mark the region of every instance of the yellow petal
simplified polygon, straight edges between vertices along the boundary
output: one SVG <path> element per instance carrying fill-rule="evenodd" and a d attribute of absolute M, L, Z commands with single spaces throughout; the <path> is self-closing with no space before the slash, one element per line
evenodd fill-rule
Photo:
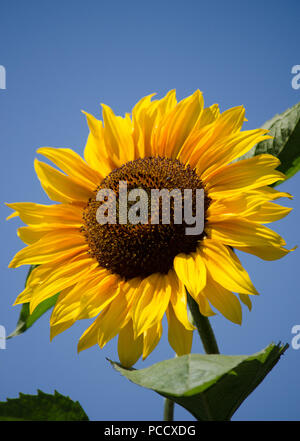
<path fill-rule="evenodd" d="M 92 318 L 99 314 L 99 312 L 112 302 L 118 293 L 117 277 L 110 274 L 106 269 L 102 269 L 98 267 L 82 280 L 72 287 L 64 297 L 60 296 L 51 317 L 51 324 L 56 324 L 70 319 L 79 320 L 85 318 Z"/>
<path fill-rule="evenodd" d="M 94 317 L 103 309 L 115 299 L 118 293 L 118 284 L 120 280 L 117 275 L 109 274 L 105 268 L 101 275 L 94 278 L 94 280 L 90 282 L 89 286 L 82 286 L 81 289 L 82 294 L 80 300 L 80 308 L 77 320 L 86 318 L 90 318 Z M 97 272 L 99 273 L 99 269 Z"/>
<path fill-rule="evenodd" d="M 128 308 L 130 305 L 130 299 L 132 296 L 132 290 L 125 284 L 126 288 L 125 290 L 123 284 L 120 284 L 118 296 L 112 304 L 109 304 L 82 335 L 78 343 L 77 350 L 80 352 L 98 343 L 101 348 L 118 333 L 122 326 L 125 326 L 129 319 L 128 312 Z"/>
<path fill-rule="evenodd" d="M 94 321 L 85 331 L 82 335 L 78 343 L 77 347 L 77 351 L 78 353 L 95 345 L 98 343 L 99 324 L 102 313 Z"/>
<path fill-rule="evenodd" d="M 17 232 L 18 236 L 24 243 L 28 245 L 32 244 L 41 239 L 41 237 L 48 232 L 50 231 L 48 229 L 46 233 L 39 228 L 37 229 L 32 229 L 32 227 L 20 227 Z"/>
<path fill-rule="evenodd" d="M 242 320 L 242 311 L 240 303 L 236 296 L 216 282 L 208 275 L 208 281 L 202 293 L 210 302 L 213 306 L 221 312 L 226 318 L 235 323 L 241 324 Z"/>
<path fill-rule="evenodd" d="M 247 295 L 243 294 L 239 294 L 239 297 L 242 302 L 248 307 L 249 311 L 251 311 L 252 307 L 252 303 L 250 297 Z"/>
<path fill-rule="evenodd" d="M 200 158 L 202 158 L 208 148 L 209 143 L 213 136 L 214 132 L 214 124 L 209 124 L 199 129 L 194 129 L 190 135 L 185 141 L 182 147 L 178 153 L 177 157 L 181 162 L 185 164 L 189 164 L 194 170 L 198 163 Z M 199 175 L 202 173 L 198 173 Z"/>
<path fill-rule="evenodd" d="M 50 326 L 57 326 L 65 322 L 69 322 L 71 321 L 75 322 L 78 315 L 80 302 L 80 294 L 76 288 L 82 284 L 79 282 L 61 291 L 58 297 L 58 299 L 52 312 L 50 319 Z"/>
<path fill-rule="evenodd" d="M 158 153 L 157 152 L 154 147 L 156 145 L 154 141 L 157 135 L 157 129 L 161 126 L 163 121 L 176 104 L 176 94 L 175 90 L 169 91 L 165 97 L 159 100 L 149 101 L 151 100 L 145 100 L 138 120 L 139 132 L 139 150 L 142 157 L 152 156 Z"/>
<path fill-rule="evenodd" d="M 104 126 L 103 133 L 106 147 L 107 147 L 109 155 L 118 167 L 127 162 L 135 159 L 135 150 L 132 135 L 133 130 L 132 125 L 128 123 L 128 119 L 117 116 L 115 116 L 112 110 L 106 105 L 102 104 Z"/>
<path fill-rule="evenodd" d="M 145 120 L 145 116 L 151 104 L 151 98 L 156 94 L 150 94 L 150 95 L 143 97 L 134 107 L 132 111 L 133 130 L 133 134 L 132 134 L 134 142 L 135 148 L 135 158 L 141 158 L 145 157 L 145 143 L 144 134 Z"/>
<path fill-rule="evenodd" d="M 214 311 L 212 310 L 210 305 L 208 301 L 201 292 L 197 297 L 197 299 L 196 300 L 199 306 L 200 313 L 205 316 L 208 317 L 216 315 Z"/>
<path fill-rule="evenodd" d="M 161 117 L 162 118 L 174 109 L 177 104 L 176 94 L 176 90 L 172 89 L 167 93 L 165 97 L 159 100 L 157 100 L 157 106 L 159 110 Z"/>
<path fill-rule="evenodd" d="M 122 326 L 126 326 L 129 320 L 128 311 L 128 306 L 130 306 L 130 298 L 132 297 L 132 293 L 128 285 L 124 288 L 122 283 L 122 290 L 119 292 L 118 297 L 115 302 L 106 307 L 102 313 L 100 314 L 83 334 L 78 343 L 78 353 L 98 343 L 102 347 L 112 338 L 118 333 Z"/>
<path fill-rule="evenodd" d="M 283 217 L 292 210 L 288 208 L 273 204 L 268 200 L 274 200 L 280 197 L 292 197 L 287 193 L 274 191 L 270 193 L 267 187 L 256 190 L 251 190 L 247 192 L 235 193 L 231 196 L 223 197 L 217 200 L 213 200 L 209 206 L 206 214 L 208 222 L 214 222 L 227 220 L 231 217 L 241 217 L 261 223 L 265 223 L 273 221 Z"/>
<path fill-rule="evenodd" d="M 239 260 L 229 248 L 216 241 L 207 239 L 203 241 L 201 249 L 207 270 L 213 279 L 228 290 L 244 294 L 258 294 L 249 277 L 248 274 L 242 266 Z"/>
<path fill-rule="evenodd" d="M 197 124 L 197 129 L 200 129 L 206 125 L 210 124 L 216 121 L 220 116 L 220 112 L 218 104 L 213 104 L 213 105 L 204 109 L 199 120 Z"/>
<path fill-rule="evenodd" d="M 233 161 L 249 151 L 254 145 L 263 140 L 271 138 L 272 137 L 264 135 L 268 132 L 266 130 L 258 129 L 256 130 L 245 131 L 232 134 L 229 136 L 221 139 L 208 149 L 204 153 L 201 157 L 199 163 L 196 167 L 197 172 L 201 175 L 202 179 L 206 179 L 208 183 L 210 175 L 217 170 Z"/>
<path fill-rule="evenodd" d="M 215 222 L 210 222 L 206 230 L 210 238 L 221 242 L 221 243 L 235 247 L 268 247 L 274 245 L 278 247 L 285 245 L 285 242 L 280 235 L 268 228 L 260 224 L 241 218 L 236 217 L 227 221 Z"/>
<path fill-rule="evenodd" d="M 233 191 L 244 191 L 271 184 L 279 180 L 284 180 L 285 176 L 280 172 L 274 169 L 281 163 L 278 159 L 271 155 L 265 154 L 248 159 L 242 160 L 226 166 L 219 169 L 208 178 L 204 177 L 204 181 L 209 191 L 209 195 L 213 198 L 219 199 L 222 195 L 225 197 Z"/>
<path fill-rule="evenodd" d="M 67 288 L 63 290 L 62 290 L 58 297 L 58 299 L 52 311 L 52 313 L 50 319 L 50 342 L 56 336 L 72 326 L 75 322 L 75 316 L 74 312 L 67 311 L 67 318 L 59 323 L 55 319 L 55 317 L 57 313 L 57 309 L 62 301 L 66 298 L 70 297 L 69 296 L 70 291 L 72 291 L 73 287 L 74 286 L 71 286 Z"/>
<path fill-rule="evenodd" d="M 93 192 L 70 177 L 63 174 L 57 170 L 45 163 L 35 160 L 35 169 L 38 177 L 44 190 L 51 200 L 64 203 L 77 203 L 86 204 L 90 197 L 94 196 Z"/>
<path fill-rule="evenodd" d="M 98 186 L 104 177 L 98 172 L 89 166 L 77 153 L 70 149 L 65 148 L 56 148 L 45 147 L 37 149 L 37 152 L 53 162 L 56 165 L 64 172 L 68 175 L 84 185 L 92 191 Z"/>
<path fill-rule="evenodd" d="M 69 262 L 77 261 L 83 257 L 79 254 L 74 256 L 74 252 L 73 254 L 61 257 L 58 259 L 56 259 L 49 264 L 40 265 L 32 270 L 29 276 L 28 276 L 25 289 L 20 293 L 14 303 L 14 305 L 30 302 L 33 294 L 34 290 L 48 279 L 53 273 L 53 268 L 55 268 L 64 265 Z"/>
<path fill-rule="evenodd" d="M 69 228 L 68 235 L 65 234 L 65 230 L 50 232 L 45 235 L 38 241 L 24 248 L 17 253 L 9 265 L 10 268 L 16 268 L 22 265 L 29 264 L 41 264 L 50 262 L 54 259 L 64 255 L 75 249 L 79 252 L 87 248 L 87 245 L 83 236 L 78 230 Z"/>
<path fill-rule="evenodd" d="M 132 309 L 132 316 L 135 335 L 138 336 L 159 321 L 161 321 L 169 302 L 171 294 L 171 287 L 167 275 L 163 275 L 159 273 L 155 273 L 142 280 L 142 281 L 136 293 Z"/>
<path fill-rule="evenodd" d="M 86 116 L 88 125 L 90 130 L 90 133 L 88 137 L 84 152 L 84 157 L 87 163 L 95 170 L 103 176 L 107 175 L 117 166 L 113 162 L 111 157 L 109 157 L 109 153 L 107 150 L 104 139 L 103 128 L 102 122 L 98 120 L 93 116 L 83 111 Z"/>
<path fill-rule="evenodd" d="M 82 208 L 75 205 L 66 204 L 52 205 L 44 205 L 27 202 L 23 203 L 7 203 L 6 205 L 12 209 L 16 211 L 15 215 L 18 215 L 23 222 L 30 225 L 38 225 L 46 223 L 53 223 L 57 224 L 61 223 L 80 227 L 82 224 Z"/>
<path fill-rule="evenodd" d="M 145 360 L 151 352 L 152 352 L 159 342 L 162 334 L 162 324 L 161 322 L 157 322 L 151 327 L 146 330 L 143 335 L 143 360 Z"/>
<path fill-rule="evenodd" d="M 187 311 L 187 296 L 185 288 L 183 283 L 174 275 L 174 279 L 171 296 L 171 301 L 174 312 L 177 318 L 187 330 L 193 330 L 193 327 L 189 321 Z"/>
<path fill-rule="evenodd" d="M 245 120 L 245 108 L 242 106 L 236 106 L 238 107 L 231 108 L 223 112 L 216 121 L 215 138 L 219 135 L 223 137 L 230 135 L 233 133 L 240 131 Z"/>
<path fill-rule="evenodd" d="M 290 252 L 295 250 L 297 247 L 292 248 L 291 250 L 287 249 L 279 245 L 269 244 L 270 245 L 243 247 L 245 246 L 236 246 L 237 249 L 244 252 L 255 255 L 256 256 L 262 259 L 267 261 L 271 261 L 280 259 L 285 256 Z"/>
<path fill-rule="evenodd" d="M 181 281 L 186 287 L 188 291 L 193 297 L 197 297 L 204 287 L 206 283 L 206 268 L 200 253 L 192 253 L 189 255 L 181 253 L 175 257 L 174 262 L 174 268 L 176 273 L 178 277 Z"/>
<path fill-rule="evenodd" d="M 88 275 L 90 271 L 94 270 L 98 265 L 98 263 L 93 261 L 91 258 L 82 258 L 80 260 L 66 264 L 63 268 L 55 269 L 50 277 L 40 285 L 34 288 L 32 294 L 30 302 L 30 315 L 38 305 L 43 301 L 48 298 L 73 285 Z"/>
<path fill-rule="evenodd" d="M 168 339 L 171 346 L 175 352 L 179 356 L 191 353 L 193 334 L 193 330 L 187 330 L 177 318 L 172 306 L 170 304 L 166 312 L 168 321 Z"/>
<path fill-rule="evenodd" d="M 293 199 L 293 197 L 290 193 L 284 192 L 279 191 L 272 187 L 266 186 L 251 191 L 251 193 L 263 198 L 266 201 L 272 201 L 282 197 L 286 197 L 290 199 Z"/>
<path fill-rule="evenodd" d="M 230 197 L 219 200 L 212 200 L 207 210 L 206 215 L 207 222 L 212 223 L 229 220 L 234 217 L 244 217 L 247 212 L 248 211 L 252 212 L 252 201 L 250 197 L 243 192 L 235 197 Z M 256 200 L 255 203 L 260 204 L 264 202 Z"/>
<path fill-rule="evenodd" d="M 51 342 L 54 337 L 70 328 L 74 323 L 74 320 L 68 320 L 70 321 L 65 321 L 65 322 L 53 325 L 50 326 L 50 340 Z"/>
<path fill-rule="evenodd" d="M 119 334 L 118 343 L 118 352 L 120 361 L 123 366 L 128 368 L 135 364 L 141 356 L 143 349 L 143 336 L 141 335 L 135 339 L 134 336 L 132 321 L 129 321 L 126 326 L 122 328 Z"/>
<path fill-rule="evenodd" d="M 72 234 L 74 231 L 74 226 L 71 226 L 59 224 L 42 224 L 26 227 L 20 227 L 18 230 L 18 235 L 21 240 L 28 245 L 30 245 L 38 241 L 47 234 L 53 232 L 57 232 L 59 229 L 63 234 L 68 235 L 69 231 Z"/>
<path fill-rule="evenodd" d="M 162 156 L 168 157 L 175 159 L 180 149 L 200 118 L 204 103 L 201 92 L 198 89 L 193 95 L 179 102 L 163 121 L 157 132 L 154 147 L 155 151 Z"/>
<path fill-rule="evenodd" d="M 199 132 L 201 135 L 193 150 L 189 152 L 191 158 L 189 162 L 193 168 L 196 167 L 198 174 L 201 175 L 206 169 L 208 165 L 207 164 L 211 165 L 211 161 L 213 161 L 215 151 L 214 148 L 217 143 L 221 140 L 223 140 L 227 137 L 232 135 L 241 129 L 244 119 L 244 115 L 245 109 L 241 106 L 227 110 L 220 115 L 217 112 L 215 121 L 205 126 L 201 125 L 201 118 L 196 127 L 200 128 Z"/>
<path fill-rule="evenodd" d="M 247 216 L 248 220 L 257 222 L 262 223 L 268 223 L 276 221 L 281 219 L 288 215 L 292 210 L 292 208 L 284 207 L 277 204 L 271 203 L 273 202 L 267 202 L 263 204 L 262 204 L 257 211 Z"/>
<path fill-rule="evenodd" d="M 98 316 L 99 320 L 97 322 L 99 326 L 98 339 L 98 343 L 101 348 L 110 340 L 118 334 L 119 330 L 127 324 L 131 317 L 132 300 L 136 287 L 137 283 L 132 279 L 129 283 L 119 284 L 120 293 L 118 295 L 110 305 L 104 309 L 102 313 Z"/>

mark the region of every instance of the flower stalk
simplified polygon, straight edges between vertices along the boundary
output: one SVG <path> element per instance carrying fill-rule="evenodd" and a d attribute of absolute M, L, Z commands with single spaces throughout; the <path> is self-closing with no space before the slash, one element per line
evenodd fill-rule
<path fill-rule="evenodd" d="M 193 319 L 198 331 L 201 340 L 205 351 L 208 354 L 220 354 L 217 342 L 212 328 L 208 318 L 201 314 L 198 305 L 191 295 L 187 291 L 187 300 Z M 173 421 L 174 417 L 174 402 L 166 397 L 164 407 L 164 421 Z"/>
<path fill-rule="evenodd" d="M 174 419 L 174 401 L 171 400 L 167 398 L 165 399 L 164 410 L 164 421 L 173 421 Z"/>
<path fill-rule="evenodd" d="M 212 328 L 208 318 L 204 316 L 200 313 L 199 306 L 189 293 L 187 291 L 187 301 L 193 318 L 205 351 L 208 354 L 220 354 L 217 342 Z"/>

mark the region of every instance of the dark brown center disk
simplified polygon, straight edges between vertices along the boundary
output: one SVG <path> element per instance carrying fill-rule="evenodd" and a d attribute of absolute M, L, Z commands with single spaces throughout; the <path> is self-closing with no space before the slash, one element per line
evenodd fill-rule
<path fill-rule="evenodd" d="M 158 224 L 153 224 L 150 219 L 151 211 L 151 189 L 181 190 L 182 198 L 184 189 L 192 189 L 193 214 L 195 215 L 196 200 L 195 190 L 204 188 L 203 183 L 192 168 L 184 165 L 177 160 L 158 157 L 149 157 L 143 159 L 139 159 L 126 163 L 121 167 L 112 171 L 101 183 L 95 191 L 95 197 L 90 199 L 83 216 L 84 225 L 82 229 L 88 243 L 91 255 L 97 259 L 100 265 L 127 280 L 131 278 L 139 276 L 143 278 L 157 272 L 166 273 L 172 268 L 174 257 L 180 253 L 190 253 L 195 251 L 198 243 L 204 236 L 204 231 L 198 235 L 186 235 L 186 227 L 192 226 L 186 224 L 182 213 L 182 224 L 174 224 L 174 199 L 170 198 L 170 224 L 162 224 L 161 210 Z M 149 219 L 147 224 L 138 223 L 134 225 L 130 223 L 124 224 L 119 223 L 118 209 L 119 193 L 119 181 L 127 181 L 127 192 L 133 189 L 138 188 L 145 190 L 148 196 L 149 205 L 148 209 Z M 96 195 L 100 189 L 112 189 L 116 196 L 116 223 L 99 224 L 96 218 L 97 211 L 102 202 L 96 200 Z M 205 214 L 209 204 L 209 199 L 205 194 L 204 202 Z M 130 202 L 127 207 L 130 209 Z"/>

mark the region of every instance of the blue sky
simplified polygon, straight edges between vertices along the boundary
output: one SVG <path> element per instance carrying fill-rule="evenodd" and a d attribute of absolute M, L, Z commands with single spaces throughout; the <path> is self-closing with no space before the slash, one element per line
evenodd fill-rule
<path fill-rule="evenodd" d="M 34 173 L 33 164 L 36 149 L 41 146 L 70 147 L 82 154 L 88 131 L 82 109 L 101 117 L 100 103 L 108 103 L 119 115 L 130 111 L 137 100 L 154 91 L 160 97 L 175 87 L 180 100 L 197 89 L 203 90 L 206 106 L 218 102 L 222 111 L 241 104 L 246 107 L 247 129 L 256 128 L 268 119 L 300 101 L 300 91 L 291 87 L 291 67 L 299 63 L 299 23 L 300 4 L 297 0 L 253 2 L 227 1 L 122 1 L 33 1 L 21 2 L 13 0 L 0 5 L 0 64 L 6 68 L 6 90 L 0 90 L 1 200 L 1 270 L 0 322 L 10 333 L 18 320 L 19 308 L 11 306 L 17 294 L 22 290 L 27 269 L 9 270 L 7 266 L 12 257 L 23 245 L 16 236 L 17 220 L 4 221 L 10 211 L 2 203 L 20 201 L 48 202 Z M 0 350 L 0 400 L 17 396 L 19 392 L 34 394 L 38 388 L 50 394 L 54 389 L 80 402 L 91 419 L 110 420 L 158 420 L 162 418 L 162 400 L 160 396 L 129 383 L 111 368 L 105 357 L 116 359 L 116 342 L 112 341 L 105 349 L 93 348 L 76 355 L 77 340 L 88 325 L 87 321 L 78 323 L 49 343 L 49 314 L 47 314 L 26 333 L 8 341 L 6 350 Z M 293 325 L 300 324 L 300 300 L 298 284 L 299 249 L 280 261 L 264 262 L 253 256 L 239 255 L 261 295 L 255 299 L 251 314 L 245 308 L 242 326 L 234 325 L 218 315 L 211 319 L 222 352 L 228 354 L 249 354 L 259 351 L 273 341 L 291 342 Z M 300 351 L 290 348 L 269 376 L 238 410 L 233 420 L 298 420 L 300 415 L 299 386 Z M 274 229 L 284 236 L 289 247 L 299 244 L 300 174 L 280 186 L 282 190 L 293 193 L 295 199 L 285 204 L 295 208 L 287 218 L 274 224 Z M 147 360 L 136 365 L 141 368 L 174 355 L 167 342 L 165 325 L 162 341 Z M 192 419 L 186 411 L 176 407 L 175 419 Z M 202 352 L 201 344 L 194 338 L 193 352 Z"/>

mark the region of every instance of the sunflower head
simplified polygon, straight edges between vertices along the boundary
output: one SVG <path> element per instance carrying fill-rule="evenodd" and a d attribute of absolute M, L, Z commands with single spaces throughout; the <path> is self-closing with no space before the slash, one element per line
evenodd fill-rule
<path fill-rule="evenodd" d="M 170 199 L 169 206 L 164 208 L 169 209 L 169 223 L 163 223 L 162 202 L 161 197 L 158 213 L 154 213 L 151 204 L 152 189 L 173 191 L 180 190 L 182 198 L 184 198 L 184 189 L 192 189 L 194 213 L 196 209 L 195 190 L 203 188 L 203 184 L 195 172 L 189 165 L 185 166 L 177 160 L 158 157 L 141 158 L 128 162 L 119 168 L 113 170 L 102 182 L 97 189 L 97 194 L 100 189 L 112 189 L 116 196 L 115 202 L 116 220 L 114 224 L 109 223 L 101 224 L 97 221 L 97 211 L 101 203 L 96 196 L 90 200 L 84 212 L 84 225 L 82 230 L 85 235 L 92 256 L 96 258 L 101 266 L 127 280 L 136 277 L 144 278 L 155 273 L 167 274 L 173 266 L 173 261 L 177 254 L 195 252 L 199 241 L 204 235 L 203 231 L 197 235 L 186 235 L 186 229 L 187 225 L 183 218 L 180 224 L 174 223 L 174 199 Z M 141 188 L 147 193 L 147 214 L 146 223 L 133 224 L 129 222 L 127 209 L 125 221 L 121 223 L 119 201 L 119 192 L 120 182 L 126 183 L 126 199 L 131 190 Z M 210 200 L 206 197 L 205 205 L 207 210 Z M 153 217 L 157 214 L 157 223 L 153 223 Z M 179 208 L 183 211 L 183 206 Z"/>
<path fill-rule="evenodd" d="M 269 186 L 285 176 L 276 169 L 280 162 L 275 157 L 265 154 L 236 162 L 257 143 L 268 138 L 267 130 L 241 130 L 245 119 L 243 106 L 220 113 L 217 105 L 205 108 L 202 95 L 199 91 L 177 103 L 174 90 L 161 99 L 153 101 L 153 95 L 142 98 L 125 117 L 116 116 L 108 106 L 103 105 L 103 122 L 86 113 L 90 132 L 84 152 L 84 159 L 70 149 L 40 148 L 38 152 L 54 163 L 57 168 L 36 160 L 35 169 L 43 188 L 54 204 L 17 203 L 7 204 L 15 211 L 10 217 L 18 215 L 27 226 L 19 228 L 18 235 L 27 244 L 12 260 L 10 268 L 26 264 L 39 265 L 30 273 L 25 290 L 18 297 L 15 304 L 30 302 L 31 312 L 44 300 L 59 292 L 59 296 L 51 316 L 51 338 L 72 326 L 79 319 L 96 318 L 79 340 L 78 350 L 83 350 L 97 343 L 101 347 L 118 334 L 118 350 L 121 363 L 130 367 L 142 355 L 144 359 L 152 352 L 162 336 L 162 321 L 165 313 L 168 321 L 168 336 L 170 344 L 179 356 L 191 351 L 193 329 L 187 314 L 187 290 L 199 306 L 200 312 L 206 316 L 214 315 L 216 310 L 235 323 L 241 323 L 242 312 L 240 301 L 251 310 L 251 296 L 258 294 L 233 249 L 253 254 L 265 260 L 279 259 L 289 252 L 280 236 L 264 225 L 285 216 L 291 209 L 273 203 L 277 198 L 292 197 Z M 183 203 L 179 210 L 181 222 L 176 221 L 177 205 L 173 196 L 166 207 L 160 197 L 154 210 L 151 202 L 153 191 L 175 192 L 186 202 L 189 194 L 191 215 L 195 217 L 197 209 L 197 193 L 203 194 L 203 230 L 188 235 Z M 128 196 L 134 190 L 143 190 L 148 214 L 140 221 L 130 223 L 129 216 L 135 202 Z M 99 223 L 97 213 L 104 205 L 115 212 L 115 222 Z M 102 190 L 112 192 L 114 205 L 108 199 L 101 200 L 97 197 Z M 121 201 L 124 194 L 129 202 L 124 212 Z M 126 183 L 125 193 L 121 193 L 120 183 Z M 163 222 L 165 213 L 170 222 Z"/>

